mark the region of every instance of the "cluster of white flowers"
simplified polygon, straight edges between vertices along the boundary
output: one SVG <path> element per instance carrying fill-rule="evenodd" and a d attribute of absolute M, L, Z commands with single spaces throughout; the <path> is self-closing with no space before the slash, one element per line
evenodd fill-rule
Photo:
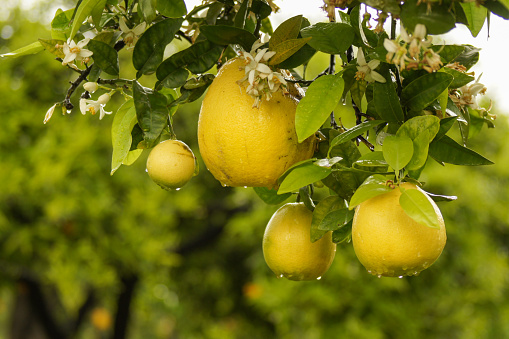
<path fill-rule="evenodd" d="M 140 35 L 145 31 L 147 25 L 145 21 L 131 29 L 129 28 L 128 27 L 123 17 L 120 17 L 119 22 L 119 26 L 123 34 L 123 40 L 126 45 L 128 50 L 134 48 L 134 46 L 138 40 Z"/>
<path fill-rule="evenodd" d="M 96 100 L 80 98 L 80 111 L 85 115 L 88 111 L 94 116 L 98 111 L 100 120 L 107 114 L 113 113 L 105 111 L 104 106 L 110 101 L 111 97 L 111 93 L 104 93 Z M 96 82 L 88 82 L 84 84 L 84 89 L 92 93 L 99 88 Z"/>
<path fill-rule="evenodd" d="M 451 100 L 460 108 L 467 106 L 475 110 L 482 112 L 486 112 L 487 110 L 479 106 L 477 102 L 477 95 L 484 95 L 488 89 L 483 84 L 479 82 L 482 75 L 481 73 L 474 83 L 465 85 L 456 90 L 451 91 L 450 96 Z"/>
<path fill-rule="evenodd" d="M 277 53 L 273 51 L 268 51 L 268 48 L 259 49 L 266 43 L 266 39 L 262 42 L 259 38 L 253 45 L 250 52 L 242 52 L 241 57 L 245 63 L 244 68 L 245 76 L 237 82 L 240 85 L 246 85 L 246 93 L 253 97 L 255 99 L 253 107 L 259 107 L 262 99 L 269 101 L 274 93 L 281 88 L 286 92 L 286 81 L 280 71 L 272 71 L 270 67 L 265 63 Z"/>
<path fill-rule="evenodd" d="M 400 71 L 405 70 L 412 70 L 423 69 L 431 73 L 431 72 L 439 70 L 443 64 L 442 64 L 440 56 L 430 48 L 432 44 L 432 37 L 426 37 L 426 27 L 422 24 L 416 24 L 413 35 L 409 35 L 402 26 L 400 37 L 396 40 L 384 39 L 384 47 L 388 52 L 386 57 L 387 62 L 395 64 Z"/>
<path fill-rule="evenodd" d="M 367 63 L 363 51 L 360 47 L 357 54 L 357 71 L 355 77 L 356 80 L 365 80 L 368 82 L 372 82 L 377 81 L 381 83 L 385 83 L 386 79 L 382 75 L 374 70 L 379 66 L 380 62 L 381 61 L 373 59 Z"/>

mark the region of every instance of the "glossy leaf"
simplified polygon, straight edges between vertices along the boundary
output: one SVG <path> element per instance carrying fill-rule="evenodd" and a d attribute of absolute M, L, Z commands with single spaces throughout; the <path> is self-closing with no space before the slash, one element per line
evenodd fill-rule
<path fill-rule="evenodd" d="M 425 108 L 440 96 L 443 91 L 446 90 L 453 80 L 453 76 L 443 72 L 439 72 L 435 73 L 430 73 L 416 79 L 402 89 L 402 100 L 404 104 L 414 111 L 419 111 Z"/>
<path fill-rule="evenodd" d="M 292 169 L 284 178 L 278 190 L 278 194 L 281 194 L 295 191 L 302 187 L 313 183 L 321 180 L 328 176 L 332 171 L 330 168 L 321 167 L 316 165 L 311 162 L 306 162 L 299 166 Z"/>
<path fill-rule="evenodd" d="M 156 17 L 157 16 L 156 9 L 156 0 L 138 0 L 139 10 L 144 20 L 145 21 L 149 23 L 153 21 Z"/>
<path fill-rule="evenodd" d="M 400 122 L 404 121 L 404 116 L 398 96 L 394 87 L 393 82 L 390 80 L 383 83 L 375 82 L 374 86 L 373 97 L 374 106 L 375 106 L 377 114 L 384 120 L 388 122 Z"/>
<path fill-rule="evenodd" d="M 242 46 L 245 51 L 250 51 L 253 44 L 256 40 L 256 37 L 250 32 L 244 29 L 239 28 L 231 26 L 219 25 L 213 26 L 200 26 L 200 32 L 204 34 L 210 41 L 218 45 L 238 44 Z"/>
<path fill-rule="evenodd" d="M 302 37 L 312 37 L 309 43 L 310 46 L 319 51 L 330 54 L 340 54 L 345 52 L 353 42 L 355 35 L 355 31 L 350 25 L 342 23 L 317 23 L 317 24 L 307 27 L 301 30 Z"/>
<path fill-rule="evenodd" d="M 483 6 L 485 7 L 493 13 L 505 19 L 509 19 L 509 1 L 505 0 L 487 0 L 483 2 Z"/>
<path fill-rule="evenodd" d="M 256 13 L 254 14 L 259 14 L 261 20 L 262 20 L 268 17 L 272 12 L 272 8 L 265 1 L 259 0 L 253 0 L 250 8 L 251 12 Z"/>
<path fill-rule="evenodd" d="M 187 14 L 187 10 L 185 2 L 182 0 L 157 0 L 156 9 L 163 15 L 170 18 L 176 18 L 184 16 Z"/>
<path fill-rule="evenodd" d="M 420 224 L 429 227 L 439 229 L 440 226 L 437 215 L 433 206 L 429 200 L 425 193 L 417 189 L 405 189 L 402 193 L 400 197 L 399 202 L 406 214 Z"/>
<path fill-rule="evenodd" d="M 468 27 L 473 37 L 477 37 L 483 26 L 486 20 L 487 15 L 487 11 L 486 7 L 480 6 L 474 2 L 467 2 L 463 3 L 460 3 L 465 13 L 468 23 Z"/>
<path fill-rule="evenodd" d="M 429 149 L 429 153 L 431 157 L 439 162 L 450 163 L 450 164 L 471 166 L 480 165 L 489 165 L 494 163 L 472 150 L 459 144 L 447 135 L 445 135 L 438 140 L 433 141 L 430 145 Z"/>
<path fill-rule="evenodd" d="M 138 78 L 142 74 L 150 74 L 154 72 L 162 61 L 165 48 L 173 39 L 176 32 L 180 29 L 183 19 L 174 19 L 170 18 L 159 22 L 147 29 L 137 42 L 133 51 L 133 64 L 136 70 L 138 70 Z"/>
<path fill-rule="evenodd" d="M 384 181 L 384 183 L 370 183 L 361 185 L 356 191 L 350 200 L 349 209 L 353 209 L 357 206 L 363 202 L 380 195 L 391 191 L 392 189 L 390 187 L 386 186 Z"/>
<path fill-rule="evenodd" d="M 454 28 L 456 20 L 454 14 L 450 11 L 450 2 L 438 2 L 428 3 L 420 2 L 417 0 L 406 0 L 401 7 L 401 20 L 406 29 L 410 32 L 412 32 L 416 24 L 423 24 L 426 26 L 428 34 L 442 34 L 447 32 Z"/>
<path fill-rule="evenodd" d="M 274 205 L 279 204 L 283 202 L 289 198 L 292 194 L 291 193 L 281 194 L 277 194 L 277 190 L 264 187 L 254 187 L 253 189 L 258 196 L 267 204 Z"/>
<path fill-rule="evenodd" d="M 118 76 L 119 74 L 119 64 L 118 53 L 114 48 L 107 44 L 103 42 L 95 40 L 90 40 L 86 47 L 93 52 L 93 56 L 94 61 L 101 70 L 108 74 Z"/>
<path fill-rule="evenodd" d="M 278 65 L 278 68 L 287 69 L 291 69 L 299 66 L 308 62 L 315 54 L 316 50 L 307 44 L 306 44 L 288 58 Z"/>
<path fill-rule="evenodd" d="M 396 171 L 398 171 L 405 167 L 410 161 L 414 153 L 414 149 L 412 139 L 406 136 L 387 135 L 384 140 L 382 149 L 384 158 L 391 167 Z"/>
<path fill-rule="evenodd" d="M 95 6 L 102 2 L 102 0 L 83 0 L 79 5 L 76 10 L 73 16 L 73 19 L 69 36 L 72 40 L 82 25 L 86 18 L 90 16 Z"/>
<path fill-rule="evenodd" d="M 465 47 L 460 45 L 435 45 L 430 48 L 440 55 L 442 63 L 445 65 L 451 62 L 457 57 L 463 53 L 465 49 Z"/>
<path fill-rule="evenodd" d="M 435 135 L 435 140 L 438 140 L 444 136 L 450 129 L 456 121 L 458 117 L 456 116 L 452 116 L 454 117 L 449 117 L 441 119 L 440 122 L 440 127 L 438 132 L 436 136 Z"/>
<path fill-rule="evenodd" d="M 354 215 L 354 211 L 347 208 L 343 208 L 341 209 L 333 210 L 326 215 L 323 219 L 318 227 L 319 230 L 328 231 L 334 231 L 348 224 L 352 220 Z"/>
<path fill-rule="evenodd" d="M 302 20 L 302 15 L 298 15 L 288 19 L 279 25 L 277 29 L 274 32 L 269 41 L 269 50 L 275 51 L 275 47 L 286 41 L 289 40 L 297 39 L 301 28 Z"/>
<path fill-rule="evenodd" d="M 194 44 L 188 48 L 173 55 L 161 63 L 156 72 L 156 75 L 159 81 L 163 83 L 165 87 L 174 88 L 182 86 L 188 78 L 188 72 L 183 67 L 187 67 L 192 73 L 199 74 L 206 72 L 215 65 L 219 58 L 223 49 L 222 47 L 214 44 L 207 40 L 204 40 Z"/>
<path fill-rule="evenodd" d="M 133 95 L 138 123 L 143 132 L 144 141 L 143 148 L 148 148 L 152 147 L 163 130 L 168 123 L 169 112 L 167 106 L 167 99 L 163 94 L 156 92 L 142 86 L 136 81 L 134 81 L 133 88 Z"/>
<path fill-rule="evenodd" d="M 406 169 L 411 170 L 415 170 L 424 166 L 428 155 L 428 150 L 430 142 L 434 139 L 440 128 L 440 119 L 435 116 L 428 115 L 424 116 L 419 116 L 408 120 L 399 128 L 396 134 L 398 136 L 405 136 L 411 139 L 413 143 L 413 149 L 414 149 L 412 158 L 406 166 Z"/>
<path fill-rule="evenodd" d="M 344 226 L 340 228 L 337 230 L 333 231 L 332 236 L 332 241 L 337 244 L 347 241 L 351 240 L 352 226 L 352 222 L 349 222 Z"/>
<path fill-rule="evenodd" d="M 459 88 L 469 83 L 476 79 L 472 76 L 447 67 L 443 67 L 445 68 L 442 68 L 444 72 L 453 76 L 453 80 L 451 84 L 450 83 L 449 88 L 454 89 Z"/>
<path fill-rule="evenodd" d="M 330 142 L 329 151 L 337 145 L 355 138 L 360 135 L 366 132 L 370 129 L 377 126 L 384 122 L 380 120 L 369 120 L 371 121 L 366 121 L 340 134 L 336 137 Z"/>
<path fill-rule="evenodd" d="M 61 59 L 65 58 L 65 54 L 63 52 L 62 48 L 56 48 L 57 45 L 61 46 L 63 45 L 65 41 L 61 40 L 52 40 L 54 39 L 49 40 L 43 39 L 39 39 L 40 44 L 49 52 L 56 56 L 57 58 L 61 58 Z"/>
<path fill-rule="evenodd" d="M 97 2 L 97 3 L 93 8 L 91 12 L 91 16 L 93 21 L 96 28 L 100 31 L 102 27 L 101 24 L 102 15 L 106 5 L 107 0 L 101 0 Z"/>
<path fill-rule="evenodd" d="M 318 229 L 320 225 L 325 216 L 332 211 L 343 208 L 344 206 L 344 201 L 337 196 L 330 196 L 321 200 L 316 206 L 314 210 L 311 225 L 311 242 L 315 242 L 321 238 L 328 232 L 326 231 Z"/>
<path fill-rule="evenodd" d="M 240 2 L 240 6 L 234 19 L 234 26 L 240 28 L 244 28 L 247 16 L 249 12 L 248 9 L 249 0 L 243 0 Z"/>
<path fill-rule="evenodd" d="M 482 49 L 469 45 L 463 45 L 464 49 L 462 53 L 456 57 L 453 61 L 458 62 L 462 65 L 469 69 L 476 64 L 479 60 L 479 53 Z"/>
<path fill-rule="evenodd" d="M 300 102 L 297 107 L 295 122 L 298 141 L 301 142 L 316 132 L 322 125 L 340 101 L 343 90 L 344 82 L 340 75 L 326 75 L 317 79 L 309 86 L 305 96 Z"/>
<path fill-rule="evenodd" d="M 38 41 L 31 44 L 18 49 L 8 53 L 2 54 L 0 56 L 0 60 L 3 59 L 20 57 L 21 56 L 34 54 L 38 53 L 43 50 L 44 50 L 44 48 L 40 41 Z"/>
<path fill-rule="evenodd" d="M 276 52 L 274 56 L 270 58 L 268 64 L 271 65 L 275 65 L 279 64 L 287 59 L 301 49 L 305 45 L 306 45 L 310 38 L 302 38 L 300 39 L 294 39 L 286 40 L 275 46 L 272 50 Z"/>
<path fill-rule="evenodd" d="M 131 147 L 132 139 L 131 131 L 137 122 L 136 113 L 133 100 L 132 99 L 127 101 L 119 108 L 114 117 L 111 130 L 113 151 L 112 158 L 111 170 L 110 174 L 113 175 L 116 170 L 121 166 L 128 155 Z"/>
<path fill-rule="evenodd" d="M 73 12 L 72 8 L 71 10 L 63 11 L 59 9 L 51 23 L 51 35 L 52 39 L 61 40 L 66 41 L 71 28 L 69 23 L 72 17 Z"/>

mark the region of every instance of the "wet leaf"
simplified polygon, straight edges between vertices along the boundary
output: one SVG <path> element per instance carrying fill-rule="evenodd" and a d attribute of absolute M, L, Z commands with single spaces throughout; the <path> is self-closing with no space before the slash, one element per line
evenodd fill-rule
<path fill-rule="evenodd" d="M 445 135 L 438 140 L 434 140 L 430 145 L 429 149 L 429 153 L 431 157 L 439 162 L 450 163 L 450 164 L 471 166 L 480 165 L 489 165 L 494 163 L 472 150 L 459 144 L 448 136 Z"/>
<path fill-rule="evenodd" d="M 256 37 L 250 32 L 246 30 L 239 28 L 231 26 L 221 25 L 217 25 L 213 26 L 201 26 L 200 31 L 206 36 L 208 40 L 218 45 L 238 44 L 242 46 L 245 51 L 250 51 L 253 44 L 256 40 Z"/>
<path fill-rule="evenodd" d="M 146 30 L 137 42 L 133 51 L 133 65 L 138 72 L 137 77 L 141 76 L 143 74 L 149 74 L 154 73 L 161 62 L 163 58 L 164 51 L 166 47 L 173 39 L 176 32 L 180 29 L 183 19 L 175 19 L 169 18 L 155 24 Z"/>
<path fill-rule="evenodd" d="M 170 18 L 176 18 L 184 16 L 187 14 L 187 10 L 185 2 L 182 0 L 157 0 L 156 9 L 163 15 Z"/>
<path fill-rule="evenodd" d="M 348 224 L 352 220 L 354 215 L 354 211 L 347 208 L 343 208 L 341 209 L 333 210 L 326 215 L 321 222 L 318 227 L 319 230 L 328 231 L 334 231 Z"/>
<path fill-rule="evenodd" d="M 254 187 L 253 189 L 255 192 L 266 204 L 275 205 L 279 204 L 283 202 L 289 198 L 292 194 L 290 193 L 282 194 L 278 194 L 276 189 L 271 189 L 264 187 Z"/>
<path fill-rule="evenodd" d="M 350 200 L 349 209 L 353 209 L 361 203 L 379 195 L 389 192 L 393 189 L 385 185 L 385 177 L 384 182 L 374 183 L 366 183 L 361 185 L 356 191 Z"/>
<path fill-rule="evenodd" d="M 387 68 L 381 67 L 380 73 L 386 78 L 386 82 L 384 83 L 375 82 L 373 88 L 373 101 L 378 115 L 384 120 L 388 122 L 404 122 L 404 116 L 400 101 L 393 83 L 390 76 Z"/>
<path fill-rule="evenodd" d="M 412 33 L 416 24 L 423 24 L 426 26 L 428 34 L 442 34 L 449 31 L 455 27 L 456 18 L 450 9 L 450 2 L 442 2 L 424 3 L 417 0 L 406 0 L 401 7 L 401 20 L 406 29 Z"/>
<path fill-rule="evenodd" d="M 302 15 L 298 15 L 288 19 L 279 25 L 271 37 L 269 41 L 269 50 L 275 51 L 275 47 L 286 41 L 289 40 L 297 39 L 301 28 L 302 20 Z"/>
<path fill-rule="evenodd" d="M 330 54 L 340 54 L 346 52 L 353 42 L 355 35 L 355 31 L 350 25 L 342 23 L 317 23 L 317 24 L 307 27 L 301 30 L 302 37 L 313 37 L 308 44 L 315 49 L 322 52 Z"/>
<path fill-rule="evenodd" d="M 137 123 L 136 112 L 134 105 L 134 101 L 132 99 L 127 101 L 119 108 L 114 117 L 111 131 L 113 151 L 111 169 L 111 176 L 121 166 L 128 155 L 131 148 L 132 138 L 131 132 L 136 123 Z"/>
<path fill-rule="evenodd" d="M 0 60 L 10 58 L 14 58 L 26 55 L 36 54 L 45 49 L 40 41 L 38 41 L 31 44 L 18 49 L 12 52 L 7 53 L 3 54 L 0 55 Z"/>
<path fill-rule="evenodd" d="M 321 180 L 328 176 L 332 171 L 330 168 L 326 168 L 316 165 L 311 162 L 306 162 L 299 166 L 294 168 L 289 172 L 285 176 L 278 190 L 278 194 L 281 194 L 295 191 L 302 187 L 313 183 Z"/>
<path fill-rule="evenodd" d="M 425 108 L 440 96 L 443 91 L 447 89 L 454 79 L 452 75 L 442 72 L 435 73 L 426 74 L 416 79 L 403 88 L 401 97 L 404 104 L 414 111 L 419 111 Z"/>
<path fill-rule="evenodd" d="M 399 202 L 406 214 L 420 224 L 429 227 L 439 229 L 440 226 L 437 215 L 433 206 L 429 200 L 425 193 L 417 189 L 405 189 L 402 193 L 400 197 Z"/>
<path fill-rule="evenodd" d="M 384 158 L 391 167 L 396 171 L 398 171 L 405 167 L 411 160 L 414 152 L 414 149 L 412 139 L 406 136 L 389 135 L 385 137 L 382 148 L 383 152 Z"/>
<path fill-rule="evenodd" d="M 102 0 L 83 0 L 76 9 L 73 15 L 73 18 L 69 38 L 73 39 L 79 29 L 82 25 L 86 18 L 90 16 L 93 10 L 98 4 L 102 3 Z"/>
<path fill-rule="evenodd" d="M 328 232 L 326 231 L 318 229 L 320 225 L 325 216 L 332 211 L 339 209 L 344 208 L 344 200 L 339 198 L 338 196 L 330 196 L 321 200 L 316 206 L 313 212 L 311 227 L 311 241 L 315 242 L 321 238 Z"/>
<path fill-rule="evenodd" d="M 466 2 L 461 4 L 468 22 L 468 27 L 473 37 L 477 37 L 483 26 L 486 20 L 487 14 L 487 10 L 485 6 L 480 6 L 474 2 Z"/>
<path fill-rule="evenodd" d="M 92 58 L 93 56 L 94 61 L 101 70 L 108 74 L 118 76 L 119 74 L 119 64 L 118 53 L 114 48 L 107 44 L 103 42 L 94 40 L 90 40 L 86 47 L 93 52 Z"/>
<path fill-rule="evenodd" d="M 316 132 L 323 124 L 340 101 L 343 90 L 344 82 L 340 75 L 325 75 L 314 81 L 309 87 L 304 98 L 299 103 L 297 107 L 295 122 L 296 126 L 296 130 L 299 142 L 303 141 Z"/>
<path fill-rule="evenodd" d="M 370 129 L 377 126 L 384 122 L 380 120 L 369 120 L 371 121 L 366 121 L 340 134 L 331 141 L 329 148 L 329 154 L 331 149 L 337 145 L 355 138 L 360 135 L 366 132 Z"/>
<path fill-rule="evenodd" d="M 287 59 L 301 49 L 311 38 L 303 38 L 301 39 L 294 39 L 286 40 L 275 46 L 272 50 L 277 53 L 271 58 L 269 60 L 268 65 L 275 65 L 279 64 Z"/>
<path fill-rule="evenodd" d="M 434 139 L 440 128 L 440 119 L 435 116 L 427 115 L 425 116 L 419 116 L 408 120 L 399 128 L 396 134 L 398 136 L 405 136 L 410 138 L 413 143 L 413 156 L 405 168 L 409 170 L 416 170 L 424 166 L 428 155 L 428 150 L 430 142 Z"/>

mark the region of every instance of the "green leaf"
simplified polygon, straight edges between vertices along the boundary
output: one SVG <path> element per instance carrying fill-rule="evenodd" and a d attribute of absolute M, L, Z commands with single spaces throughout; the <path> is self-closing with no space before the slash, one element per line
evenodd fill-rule
<path fill-rule="evenodd" d="M 377 196 L 391 191 L 393 189 L 386 185 L 387 178 L 381 175 L 372 175 L 363 182 L 361 186 L 359 186 L 350 200 L 349 209 L 352 210 L 358 205 L 365 201 Z"/>
<path fill-rule="evenodd" d="M 295 167 L 290 171 L 286 175 L 283 180 L 278 190 L 278 194 L 281 194 L 295 191 L 302 187 L 313 183 L 321 180 L 328 176 L 331 172 L 333 171 L 329 168 L 318 166 L 311 162 L 306 162 L 299 166 Z"/>
<path fill-rule="evenodd" d="M 118 76 L 119 74 L 119 64 L 118 53 L 114 48 L 107 44 L 103 42 L 95 40 L 90 40 L 87 46 L 89 50 L 93 52 L 93 56 L 94 61 L 100 69 L 108 74 Z"/>
<path fill-rule="evenodd" d="M 493 13 L 505 19 L 509 19 L 509 1 L 507 0 L 487 0 L 483 2 L 483 6 L 485 7 Z"/>
<path fill-rule="evenodd" d="M 373 97 L 374 104 L 379 117 L 388 122 L 400 122 L 404 121 L 404 116 L 398 96 L 394 87 L 393 83 L 390 79 L 384 83 L 375 82 L 374 86 Z"/>
<path fill-rule="evenodd" d="M 275 65 L 279 64 L 287 59 L 301 49 L 305 45 L 306 45 L 310 38 L 304 38 L 300 39 L 292 39 L 284 41 L 277 45 L 272 49 L 276 54 L 270 58 L 268 64 L 271 65 Z"/>
<path fill-rule="evenodd" d="M 350 92 L 352 99 L 357 107 L 362 111 L 363 111 L 362 104 L 362 100 L 365 94 L 367 86 L 367 82 L 364 80 L 355 80 L 350 88 Z"/>
<path fill-rule="evenodd" d="M 138 2 L 139 8 L 139 12 L 141 12 L 143 19 L 148 23 L 152 22 L 156 17 L 157 15 L 155 5 L 156 7 L 156 0 L 139 0 Z"/>
<path fill-rule="evenodd" d="M 111 130 L 113 151 L 111 169 L 111 176 L 120 167 L 128 155 L 131 147 L 132 139 L 131 131 L 136 124 L 137 123 L 136 112 L 134 105 L 134 101 L 132 99 L 127 101 L 119 108 L 114 117 Z"/>
<path fill-rule="evenodd" d="M 453 61 L 453 60 L 464 52 L 465 48 L 464 46 L 456 45 L 435 45 L 430 47 L 440 55 L 442 63 L 445 65 Z"/>
<path fill-rule="evenodd" d="M 313 37 L 308 44 L 315 49 L 322 52 L 330 54 L 340 54 L 345 52 L 353 43 L 355 35 L 355 31 L 350 25 L 342 23 L 317 23 L 317 24 L 307 27 L 301 30 L 301 35 L 304 37 Z"/>
<path fill-rule="evenodd" d="M 435 140 L 430 144 L 429 153 L 431 157 L 439 162 L 450 163 L 450 164 L 471 166 L 482 165 L 489 165 L 494 163 L 472 150 L 459 144 L 448 136 L 445 135 L 437 140 Z"/>
<path fill-rule="evenodd" d="M 231 26 L 221 25 L 216 25 L 214 26 L 200 26 L 200 32 L 209 40 L 214 43 L 218 45 L 239 44 L 246 51 L 250 51 L 253 44 L 256 40 L 256 37 L 250 32 L 244 29 L 239 28 Z"/>
<path fill-rule="evenodd" d="M 479 53 L 481 49 L 470 45 L 463 45 L 464 49 L 463 52 L 454 59 L 453 62 L 457 62 L 469 69 L 476 64 L 479 60 Z"/>
<path fill-rule="evenodd" d="M 299 103 L 297 107 L 295 122 L 296 126 L 296 130 L 299 142 L 303 141 L 316 132 L 322 125 L 340 101 L 343 92 L 344 82 L 340 74 L 336 75 L 326 75 L 318 78 L 309 86 L 305 97 Z"/>
<path fill-rule="evenodd" d="M 370 152 L 365 154 L 354 163 L 355 167 L 363 169 L 368 168 L 377 168 L 382 171 L 386 171 L 388 166 L 388 165 L 383 156 L 383 152 L 381 151 L 373 151 L 375 152 Z"/>
<path fill-rule="evenodd" d="M 442 70 L 447 73 L 453 76 L 453 81 L 448 87 L 452 89 L 459 88 L 469 83 L 475 79 L 474 77 L 459 71 L 446 67 L 442 68 Z"/>
<path fill-rule="evenodd" d="M 268 17 L 272 12 L 272 8 L 265 1 L 259 0 L 253 0 L 250 8 L 251 12 L 256 13 L 254 14 L 259 14 L 260 18 L 260 20 L 262 20 Z"/>
<path fill-rule="evenodd" d="M 423 24 L 426 26 L 428 34 L 442 34 L 447 32 L 454 28 L 455 26 L 456 19 L 450 8 L 450 2 L 438 2 L 428 3 L 420 2 L 417 0 L 406 0 L 401 7 L 401 20 L 404 26 L 409 32 L 413 32 L 416 24 Z"/>
<path fill-rule="evenodd" d="M 477 37 L 483 26 L 486 20 L 487 15 L 487 11 L 486 7 L 481 6 L 473 2 L 466 2 L 461 4 L 467 19 L 468 23 L 468 27 L 473 37 Z"/>
<path fill-rule="evenodd" d="M 18 49 L 12 52 L 7 53 L 3 54 L 0 55 L 0 60 L 10 58 L 15 58 L 26 55 L 30 55 L 38 53 L 43 50 L 44 50 L 44 48 L 40 41 L 38 41 L 31 44 Z"/>
<path fill-rule="evenodd" d="M 165 87 L 174 88 L 182 86 L 188 78 L 188 72 L 183 68 L 186 67 L 192 72 L 196 74 L 204 73 L 214 66 L 218 60 L 222 52 L 223 48 L 220 46 L 214 44 L 207 40 L 204 40 L 194 44 L 188 48 L 173 55 L 161 63 L 156 72 L 157 79 L 162 82 Z"/>
<path fill-rule="evenodd" d="M 337 230 L 333 231 L 332 236 L 332 241 L 337 244 L 343 242 L 348 241 L 351 239 L 352 227 L 352 222 L 349 222 L 349 223 L 342 227 Z"/>
<path fill-rule="evenodd" d="M 440 96 L 443 91 L 446 90 L 453 80 L 453 76 L 443 72 L 439 72 L 435 73 L 429 73 L 416 79 L 402 89 L 402 102 L 412 110 L 419 111 L 425 108 Z"/>
<path fill-rule="evenodd" d="M 144 141 L 143 148 L 149 148 L 153 146 L 163 130 L 168 124 L 169 112 L 167 106 L 167 99 L 163 94 L 156 92 L 142 86 L 136 81 L 134 81 L 133 88 L 133 95 L 138 123 L 143 132 Z"/>
<path fill-rule="evenodd" d="M 102 16 L 106 5 L 107 0 L 99 0 L 95 6 L 93 8 L 91 14 L 92 19 L 96 28 L 99 30 L 102 28 L 101 23 Z"/>
<path fill-rule="evenodd" d="M 456 121 L 458 117 L 457 116 L 454 116 L 450 117 L 444 118 L 440 120 L 440 128 L 436 136 L 435 135 L 435 140 L 438 140 L 442 138 L 450 129 Z"/>
<path fill-rule="evenodd" d="M 279 204 L 283 202 L 289 198 L 292 194 L 291 193 L 281 194 L 282 195 L 277 194 L 277 190 L 264 187 L 254 187 L 253 189 L 258 196 L 267 204 L 274 205 Z"/>
<path fill-rule="evenodd" d="M 269 41 L 269 50 L 276 51 L 275 47 L 288 40 L 297 39 L 301 28 L 302 20 L 302 15 L 298 15 L 288 19 L 279 25 L 277 29 L 274 32 Z"/>
<path fill-rule="evenodd" d="M 54 18 L 51 23 L 51 35 L 52 39 L 61 40 L 66 41 L 71 28 L 70 26 L 70 22 L 74 10 L 73 9 L 65 11 L 58 9 L 56 14 Z"/>
<path fill-rule="evenodd" d="M 176 18 L 184 16 L 187 14 L 187 10 L 185 2 L 182 0 L 157 0 L 156 7 L 157 11 L 158 11 L 163 15 L 170 18 Z"/>
<path fill-rule="evenodd" d="M 377 126 L 384 122 L 380 120 L 372 120 L 370 121 L 366 121 L 340 134 L 331 141 L 329 148 L 329 154 L 331 149 L 337 145 L 355 138 L 360 135 L 366 132 L 370 129 Z"/>
<path fill-rule="evenodd" d="M 405 168 L 409 170 L 416 170 L 425 165 L 427 159 L 429 144 L 434 139 L 440 128 L 440 119 L 435 116 L 428 115 L 424 116 L 418 116 L 408 120 L 399 128 L 396 134 L 398 136 L 405 136 L 411 139 L 413 143 L 413 156 Z"/>
<path fill-rule="evenodd" d="M 402 193 L 400 197 L 399 202 L 401 206 L 407 215 L 417 222 L 425 226 L 433 228 L 439 229 L 440 227 L 437 214 L 433 206 L 429 200 L 425 193 L 417 189 L 405 189 Z"/>
<path fill-rule="evenodd" d="M 288 58 L 278 65 L 278 68 L 285 69 L 290 69 L 295 68 L 303 64 L 307 63 L 316 52 L 316 50 L 307 44 L 306 44 Z"/>
<path fill-rule="evenodd" d="M 337 230 L 346 225 L 352 220 L 354 215 L 354 211 L 347 208 L 343 208 L 341 209 L 333 210 L 326 215 L 321 222 L 318 227 L 319 230 L 328 231 L 333 231 Z"/>
<path fill-rule="evenodd" d="M 150 74 L 154 72 L 162 61 L 165 48 L 173 40 L 175 33 L 179 30 L 183 20 L 182 18 L 176 19 L 170 18 L 159 22 L 148 28 L 135 45 L 133 52 L 133 64 L 136 70 L 138 70 L 138 78 L 142 74 Z"/>
<path fill-rule="evenodd" d="M 63 52 L 62 48 L 56 48 L 57 45 L 61 46 L 66 42 L 62 40 L 52 40 L 54 39 L 49 40 L 43 39 L 39 39 L 40 44 L 49 52 L 56 56 L 57 58 L 61 58 L 61 59 L 65 58 L 65 54 Z"/>
<path fill-rule="evenodd" d="M 384 157 L 388 164 L 396 171 L 398 171 L 405 167 L 411 160 L 414 152 L 414 149 L 412 139 L 406 136 L 388 135 L 384 138 L 382 150 Z"/>
<path fill-rule="evenodd" d="M 440 105 L 440 109 L 443 115 L 445 115 L 449 98 L 449 93 L 448 89 L 447 89 L 443 91 L 438 98 L 438 101 Z"/>
<path fill-rule="evenodd" d="M 344 206 L 344 201 L 337 196 L 328 196 L 320 201 L 316 206 L 314 210 L 311 225 L 311 242 L 316 242 L 321 238 L 328 232 L 318 228 L 326 215 L 332 211 L 343 208 Z"/>
<path fill-rule="evenodd" d="M 248 8 L 249 0 L 243 0 L 241 3 L 236 15 L 234 19 L 234 26 L 240 28 L 244 28 L 248 12 Z"/>
<path fill-rule="evenodd" d="M 86 18 L 90 16 L 93 10 L 102 0 L 83 0 L 79 5 L 76 10 L 74 16 L 69 36 L 72 40 L 82 25 Z"/>
<path fill-rule="evenodd" d="M 136 149 L 129 151 L 129 152 L 122 163 L 122 165 L 130 166 L 131 165 L 140 157 L 143 152 L 143 149 Z"/>

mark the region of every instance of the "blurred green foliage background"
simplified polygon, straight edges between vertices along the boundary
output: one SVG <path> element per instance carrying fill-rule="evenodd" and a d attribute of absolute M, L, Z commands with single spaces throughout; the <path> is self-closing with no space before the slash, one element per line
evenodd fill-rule
<path fill-rule="evenodd" d="M 145 171 L 146 151 L 134 165 L 121 168 L 110 177 L 111 142 L 110 131 L 112 116 L 99 121 L 97 116 L 81 115 L 76 107 L 70 115 L 55 114 L 47 125 L 42 124 L 47 108 L 64 98 L 68 83 L 75 75 L 45 52 L 38 55 L 0 61 L 0 160 L 0 338 L 39 338 L 46 318 L 66 337 L 85 338 L 119 337 L 118 322 L 127 321 L 127 338 L 481 338 L 509 338 L 509 212 L 508 203 L 509 171 L 508 122 L 500 111 L 496 129 L 484 130 L 472 140 L 470 146 L 497 164 L 485 167 L 441 166 L 431 161 L 423 176 L 426 190 L 434 193 L 458 196 L 458 201 L 440 204 L 447 225 L 448 241 L 440 260 L 418 277 L 380 279 L 369 275 L 357 260 L 350 242 L 339 245 L 333 266 L 321 281 L 299 282 L 276 279 L 263 260 L 261 242 L 265 226 L 277 206 L 267 206 L 249 189 L 222 188 L 200 162 L 202 172 L 178 192 L 167 192 L 152 183 Z M 49 35 L 41 24 L 27 20 L 27 14 L 15 9 L 0 25 L 0 55 Z M 175 118 L 175 133 L 200 156 L 195 135 L 200 102 L 181 107 Z M 107 309 L 116 324 L 102 330 L 92 324 L 91 314 L 96 307 Z M 32 305 L 39 289 L 45 301 L 40 309 Z M 113 111 L 120 102 L 110 102 L 106 108 Z M 31 329 L 20 330 L 20 324 L 33 325 Z M 316 69 L 322 68 L 318 57 Z M 124 316 L 129 304 L 129 317 Z"/>

